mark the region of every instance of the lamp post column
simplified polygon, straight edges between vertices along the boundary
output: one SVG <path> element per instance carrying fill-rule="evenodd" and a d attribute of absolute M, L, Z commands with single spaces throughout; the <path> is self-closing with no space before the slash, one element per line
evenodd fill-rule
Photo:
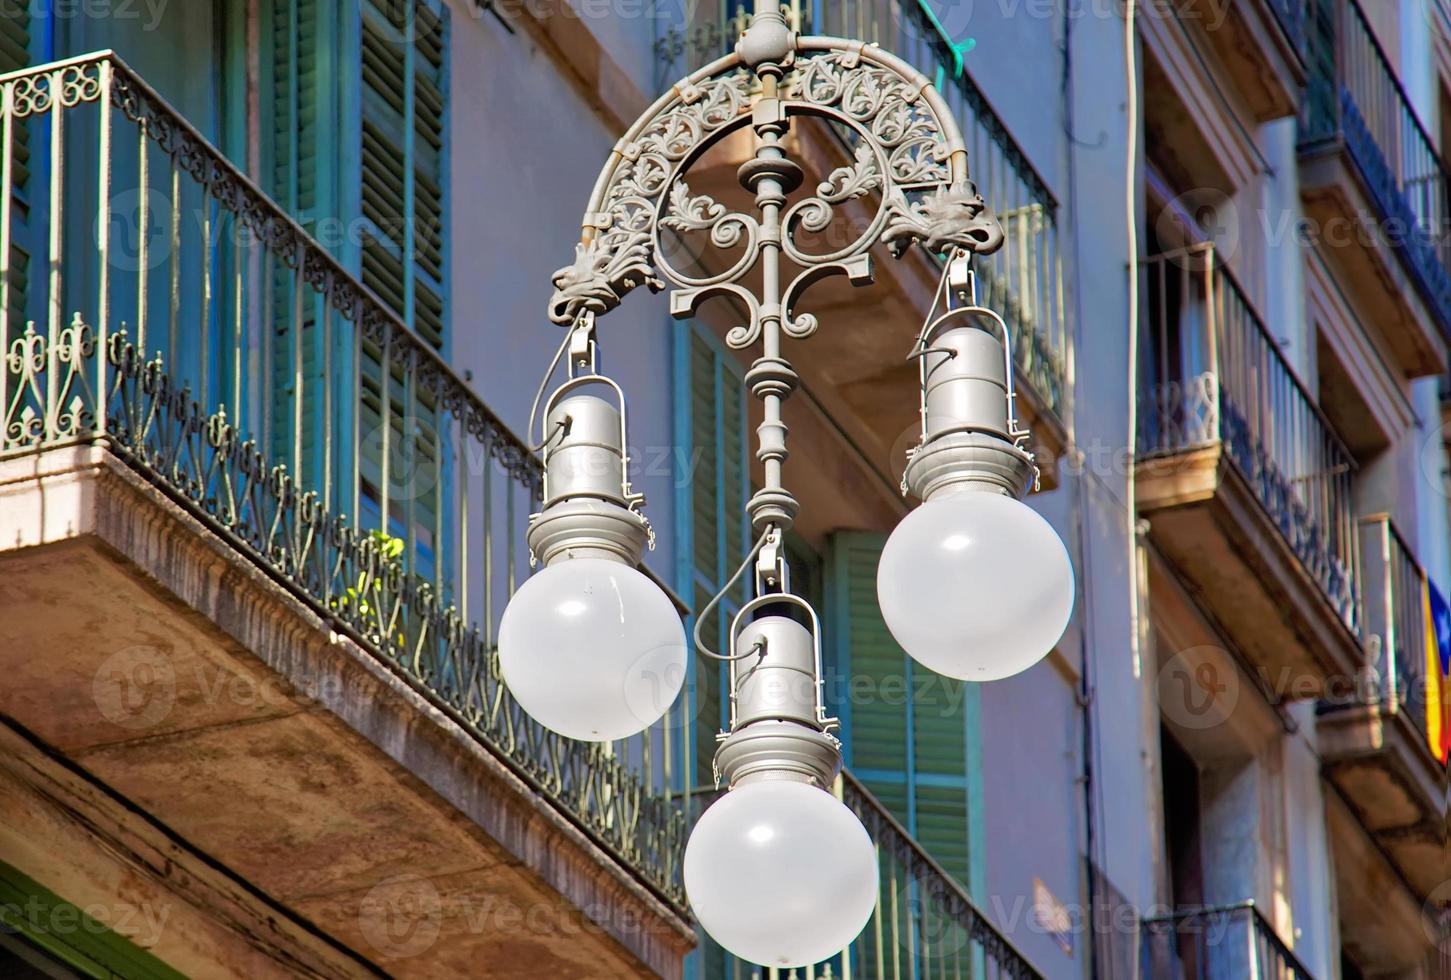
<path fill-rule="evenodd" d="M 753 393 L 763 404 L 763 420 L 759 428 L 757 456 L 763 467 L 763 485 L 747 505 L 757 535 L 773 525 L 782 530 L 791 528 L 800 504 L 783 485 L 783 465 L 788 456 L 786 426 L 782 418 L 783 403 L 798 384 L 798 375 L 781 354 L 782 319 L 788 314 L 783 307 L 781 268 L 783 234 L 782 213 L 788 195 L 802 185 L 803 169 L 787 157 L 781 143 L 791 125 L 778 89 L 787 63 L 792 56 L 793 38 L 777 0 L 762 0 L 738 47 L 743 62 L 754 71 L 761 83 L 761 95 L 752 107 L 752 127 L 756 137 L 756 155 L 741 166 L 737 175 L 744 188 L 753 191 L 760 216 L 760 252 L 761 274 L 760 319 L 762 351 L 745 378 Z"/>

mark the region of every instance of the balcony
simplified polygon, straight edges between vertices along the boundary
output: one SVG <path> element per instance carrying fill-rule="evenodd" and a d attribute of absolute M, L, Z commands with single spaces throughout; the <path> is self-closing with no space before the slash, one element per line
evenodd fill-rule
<path fill-rule="evenodd" d="M 1139 383 L 1137 482 L 1139 511 L 1150 519 L 1150 539 L 1198 595 L 1202 605 L 1248 662 L 1250 671 L 1285 700 L 1321 696 L 1333 679 L 1354 676 L 1362 658 L 1356 631 L 1357 599 L 1354 576 L 1355 533 L 1349 491 L 1355 461 L 1286 362 L 1255 311 L 1210 244 L 1147 258 L 1142 265 L 1141 375 Z"/>
<path fill-rule="evenodd" d="M 1382 331 L 1392 351 L 1411 377 L 1443 373 L 1446 339 L 1451 327 L 1451 223 L 1447 218 L 1451 174 L 1411 102 L 1357 0 L 1315 0 L 1311 3 L 1307 40 L 1310 76 L 1300 118 L 1301 185 L 1307 213 L 1341 276 Z"/>
<path fill-rule="evenodd" d="M 796 2 L 787 4 L 794 25 L 804 33 L 839 34 L 881 44 L 936 81 L 965 134 L 974 182 L 999 218 L 1007 238 L 1000 251 L 977 261 L 980 299 L 1003 315 L 1013 339 L 1021 418 L 1033 431 L 1045 486 L 1056 485 L 1056 462 L 1067 445 L 1063 420 L 1069 337 L 1061 270 L 1057 200 L 964 67 L 961 54 L 916 0 L 862 0 L 849 4 Z M 841 280 L 825 280 L 813 289 L 813 309 L 852 342 L 815 348 L 805 368 L 808 388 L 832 394 L 829 407 L 873 460 L 885 461 L 915 420 L 916 372 L 902 367 L 902 344 L 909 341 L 928 305 L 941 270 L 916 249 L 899 261 L 883 257 L 876 265 L 879 283 L 870 289 L 854 289 Z M 749 4 L 699 4 L 695 20 L 660 41 L 656 49 L 663 79 L 695 70 L 727 52 L 746 25 Z M 834 129 L 813 122 L 800 128 L 799 158 L 812 172 L 808 188 L 836 167 L 852 162 L 850 150 Z M 734 193 L 737 167 L 749 151 L 749 143 L 740 143 L 735 156 L 703 161 L 708 172 L 693 171 L 691 186 L 720 200 Z"/>
<path fill-rule="evenodd" d="M 1353 687 L 1349 685 L 1320 706 L 1319 745 L 1327 774 L 1383 851 L 1422 897 L 1446 880 L 1443 772 L 1427 743 L 1425 670 L 1427 637 L 1424 609 L 1425 574 L 1388 515 L 1380 515 L 1359 521 L 1359 576 L 1363 610 L 1362 631 L 1373 659 Z"/>
<path fill-rule="evenodd" d="M 1252 901 L 1241 904 L 1181 911 L 1173 915 L 1144 919 L 1141 950 L 1142 976 L 1154 978 L 1197 978 L 1201 980 L 1316 980 L 1280 939 Z"/>
<path fill-rule="evenodd" d="M 0 437 L 1 714 L 25 730 L 45 764 L 69 767 L 113 801 L 105 817 L 165 828 L 195 866 L 235 876 L 225 888 L 266 902 L 278 936 L 293 928 L 390 971 L 450 976 L 494 955 L 539 974 L 676 975 L 693 939 L 678 871 L 687 825 L 677 802 L 653 788 L 668 783 L 664 727 L 618 745 L 577 744 L 547 732 L 526 717 L 501 685 L 493 643 L 500 610 L 528 569 L 521 531 L 541 492 L 538 462 L 448 365 L 115 56 L 104 53 L 0 76 Z M 43 849 L 3 859 L 80 906 L 113 898 Z M 191 964 L 185 930 L 172 930 L 152 953 Z M 270 939 L 289 971 L 315 953 Z M 511 916 L 528 911 L 560 926 L 520 931 Z M 145 862 L 115 872 L 130 882 L 155 879 Z M 38 809 L 29 840 L 50 839 Z M 94 861 L 119 861 L 117 847 L 100 847 Z M 61 800 L 55 821 L 84 807 Z"/>

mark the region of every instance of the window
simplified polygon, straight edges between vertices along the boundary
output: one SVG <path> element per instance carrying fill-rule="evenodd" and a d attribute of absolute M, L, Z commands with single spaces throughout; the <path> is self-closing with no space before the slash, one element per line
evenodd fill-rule
<path fill-rule="evenodd" d="M 677 465 L 685 470 L 677 474 L 677 540 L 679 549 L 677 585 L 696 611 L 703 608 L 738 567 L 749 547 L 749 521 L 743 508 L 750 495 L 748 455 L 746 390 L 741 365 L 706 328 L 692 323 L 678 329 L 675 368 Z M 692 657 L 686 696 L 693 699 L 686 716 L 696 719 L 692 732 L 685 733 L 693 745 L 685 776 L 688 787 L 711 787 L 716 735 L 728 723 L 727 665 Z M 747 598 L 747 582 L 743 581 L 721 602 L 705 635 L 718 651 L 724 648 L 730 620 Z"/>
<path fill-rule="evenodd" d="M 829 659 L 827 687 L 833 702 L 827 707 L 840 717 L 846 764 L 938 862 L 964 884 L 969 882 L 968 747 L 967 691 L 965 682 L 946 678 L 914 663 L 898 646 L 883 621 L 876 599 L 876 569 L 886 536 L 867 532 L 840 532 L 832 536 L 826 571 L 825 641 Z"/>
<path fill-rule="evenodd" d="M 749 521 L 743 510 L 751 492 L 747 434 L 749 397 L 740 363 L 707 328 L 691 322 L 680 326 L 675 335 L 674 390 L 675 394 L 676 488 L 677 587 L 696 611 L 703 608 L 740 565 L 751 544 Z M 680 733 L 686 754 L 682 767 L 683 789 L 708 791 L 714 787 L 713 766 L 717 733 L 728 725 L 727 664 L 690 656 L 686 688 L 686 729 Z M 717 651 L 725 649 L 730 621 L 748 597 L 748 582 L 742 580 L 719 604 L 702 634 Z M 702 933 L 698 953 L 701 975 L 708 980 L 749 975 L 748 970 Z"/>
<path fill-rule="evenodd" d="M 271 0 L 264 32 L 272 85 L 262 107 L 273 158 L 265 165 L 271 193 L 424 342 L 446 353 L 449 333 L 444 284 L 447 273 L 447 79 L 449 20 L 439 0 Z M 298 298 L 292 270 L 278 269 L 273 290 L 274 416 L 289 419 L 295 384 L 316 392 L 325 383 L 340 387 L 357 372 L 362 395 L 333 398 L 343 418 L 301 420 L 303 483 L 311 487 L 350 471 L 351 460 L 339 460 L 337 473 L 321 474 L 319 438 L 326 431 L 351 431 L 354 412 L 360 440 L 357 451 L 359 525 L 383 530 L 417 544 L 420 573 L 432 576 L 440 559 L 433 551 L 443 534 L 445 470 L 433 397 L 413 386 L 418 367 L 400 350 L 383 350 L 334 320 L 330 332 L 319 327 L 326 312 L 319 297 Z M 280 425 L 270 447 L 275 458 L 290 459 L 294 427 Z M 351 512 L 350 491 L 334 494 L 342 510 Z M 356 66 L 356 75 L 345 74 L 338 66 Z"/>
<path fill-rule="evenodd" d="M 28 208 L 27 192 L 30 172 L 30 124 L 22 123 L 14 126 L 11 136 L 12 171 L 11 180 L 13 209 L 11 250 L 7 271 L 8 302 L 6 311 L 8 327 L 4 340 L 19 333 L 25 319 L 30 253 L 25 218 Z M 0 73 L 15 71 L 31 64 L 31 14 L 28 4 L 19 4 L 17 9 L 0 19 Z"/>

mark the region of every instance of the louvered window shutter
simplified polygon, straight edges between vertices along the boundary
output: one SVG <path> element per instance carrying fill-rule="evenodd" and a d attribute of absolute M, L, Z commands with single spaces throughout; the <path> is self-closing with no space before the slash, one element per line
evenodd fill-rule
<path fill-rule="evenodd" d="M 28 194 L 31 161 L 30 156 L 30 123 L 20 122 L 13 126 L 11 151 L 13 220 L 11 250 L 8 266 L 8 339 L 22 331 L 26 310 L 31 250 L 27 246 L 29 239 L 27 232 Z M 31 16 L 29 4 L 18 4 L 0 20 L 0 73 L 14 71 L 28 66 L 31 62 Z"/>
<path fill-rule="evenodd" d="M 748 546 L 744 506 L 750 492 L 746 434 L 747 394 L 740 365 L 705 327 L 690 323 L 679 328 L 675 380 L 678 454 L 675 461 L 679 494 L 681 572 L 678 584 L 697 610 L 703 607 L 738 567 Z M 691 658 L 694 691 L 692 743 L 694 772 L 684 775 L 696 787 L 711 785 L 716 733 L 727 723 L 725 665 Z M 718 650 L 724 645 L 729 619 L 745 600 L 744 585 L 739 584 L 712 615 L 708 638 Z"/>
<path fill-rule="evenodd" d="M 265 5 L 266 66 L 270 73 L 269 96 L 263 100 L 263 124 L 270 136 L 270 158 L 263 162 L 270 195 L 310 232 L 316 232 L 318 219 L 336 214 L 335 164 L 326 147 L 335 145 L 329 123 L 336 96 L 320 68 L 335 44 L 330 0 L 269 0 Z M 301 481 L 307 489 L 320 490 L 321 472 L 321 438 L 330 421 L 321 418 L 322 364 L 321 298 L 299 282 L 295 271 L 278 263 L 272 270 L 270 289 L 272 312 L 270 345 L 272 413 L 268 440 L 271 457 L 281 462 L 294 459 L 294 442 L 300 437 Z M 303 395 L 300 419 L 296 393 L 300 381 Z"/>
<path fill-rule="evenodd" d="M 830 706 L 843 720 L 843 738 L 848 766 L 945 868 L 965 883 L 968 877 L 967 731 L 963 682 L 947 679 L 913 663 L 892 638 L 881 616 L 876 595 L 876 571 L 885 536 L 866 532 L 840 532 L 832 536 L 828 571 L 826 620 L 832 691 L 846 693 L 845 702 Z"/>
<path fill-rule="evenodd" d="M 445 288 L 447 10 L 432 0 L 266 0 L 267 65 L 272 80 L 264 124 L 272 143 L 267 175 L 272 195 L 315 234 L 332 218 L 351 219 L 343 236 L 317 234 L 324 246 L 338 249 L 368 288 L 425 342 L 442 351 L 447 342 Z M 342 412 L 357 412 L 360 515 L 351 515 L 363 528 L 381 528 L 417 544 L 421 573 L 432 574 L 444 507 L 439 488 L 442 476 L 436 409 L 429 394 L 414 389 L 417 365 L 407 364 L 401 346 L 389 352 L 362 341 L 356 352 L 362 394 Z M 290 460 L 294 438 L 293 397 L 300 362 L 305 393 L 338 380 L 322 378 L 321 298 L 305 292 L 299 304 L 293 270 L 277 269 L 273 281 L 274 456 Z M 316 444 L 330 423 L 337 431 L 342 420 L 314 418 L 305 403 L 301 429 L 304 484 L 316 488 L 320 477 Z M 332 366 L 338 371 L 354 362 L 353 337 L 334 320 Z M 340 474 L 350 472 L 347 446 L 334 453 Z M 384 445 L 387 449 L 387 517 L 383 516 Z M 334 497 L 346 511 L 352 488 L 339 488 Z M 349 49 L 348 38 L 356 38 L 357 58 L 337 55 Z M 354 93 L 357 115 L 348 116 L 346 93 Z M 351 86 L 343 75 L 347 64 L 356 66 Z"/>
<path fill-rule="evenodd" d="M 750 543 L 744 507 L 750 494 L 747 393 L 740 364 L 706 327 L 693 323 L 679 325 L 676 334 L 674 385 L 677 451 L 675 459 L 678 565 L 677 586 L 697 610 L 702 609 L 739 566 Z M 693 790 L 713 787 L 713 759 L 717 746 L 716 735 L 728 722 L 725 664 L 691 656 L 685 716 L 691 728 L 681 735 L 690 742 L 690 755 L 681 781 Z M 744 584 L 739 584 L 721 602 L 703 634 L 716 650 L 723 649 L 730 620 L 746 599 Z M 745 975 L 709 937 L 702 934 L 697 956 L 705 980 Z"/>
<path fill-rule="evenodd" d="M 361 128 L 359 195 L 362 217 L 360 268 L 362 281 L 425 342 L 444 351 L 448 337 L 443 283 L 446 273 L 446 120 L 448 12 L 431 0 L 363 0 L 361 7 Z M 377 434 L 382 428 L 384 361 L 388 361 L 389 419 L 388 433 L 389 503 L 386 529 L 397 537 L 415 536 L 425 575 L 431 572 L 443 505 L 439 497 L 441 466 L 437 413 L 431 395 L 409 386 L 417 366 L 403 363 L 400 352 L 385 352 L 364 343 L 361 431 Z M 382 437 L 365 440 L 360 461 L 364 497 L 381 527 Z"/>
<path fill-rule="evenodd" d="M 362 250 L 363 281 L 388 303 L 424 340 L 441 349 L 446 341 L 444 296 L 445 260 L 445 158 L 448 20 L 445 11 L 428 0 L 363 0 L 361 30 L 362 89 L 361 204 L 365 225 Z"/>

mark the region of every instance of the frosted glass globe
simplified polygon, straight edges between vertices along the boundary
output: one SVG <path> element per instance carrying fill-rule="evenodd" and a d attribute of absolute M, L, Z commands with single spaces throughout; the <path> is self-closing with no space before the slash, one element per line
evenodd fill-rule
<path fill-rule="evenodd" d="M 1050 524 L 1018 499 L 988 492 L 961 491 L 928 501 L 908 515 L 893 532 L 882 551 L 877 576 L 877 594 L 883 617 L 896 642 L 918 663 L 949 677 L 975 681 L 998 680 L 1026 670 L 1049 653 L 1066 630 L 1074 602 L 1074 573 L 1064 545 Z"/>
<path fill-rule="evenodd" d="M 726 950 L 756 965 L 777 967 L 801 967 L 824 960 L 845 948 L 858 936 L 872 914 L 878 892 L 878 869 L 873 844 L 857 817 L 829 793 L 803 782 L 777 780 L 748 783 L 731 790 L 702 814 L 688 840 L 683 863 L 684 883 L 692 910 L 707 933 Z"/>
<path fill-rule="evenodd" d="M 503 614 L 499 635 L 500 666 L 506 686 L 525 711 L 544 726 L 567 737 L 588 741 L 616 740 L 638 733 L 662 717 L 681 689 L 686 671 L 686 641 L 680 618 L 668 597 L 641 572 L 623 564 L 603 559 L 574 558 L 554 564 L 529 578 L 516 592 Z"/>

